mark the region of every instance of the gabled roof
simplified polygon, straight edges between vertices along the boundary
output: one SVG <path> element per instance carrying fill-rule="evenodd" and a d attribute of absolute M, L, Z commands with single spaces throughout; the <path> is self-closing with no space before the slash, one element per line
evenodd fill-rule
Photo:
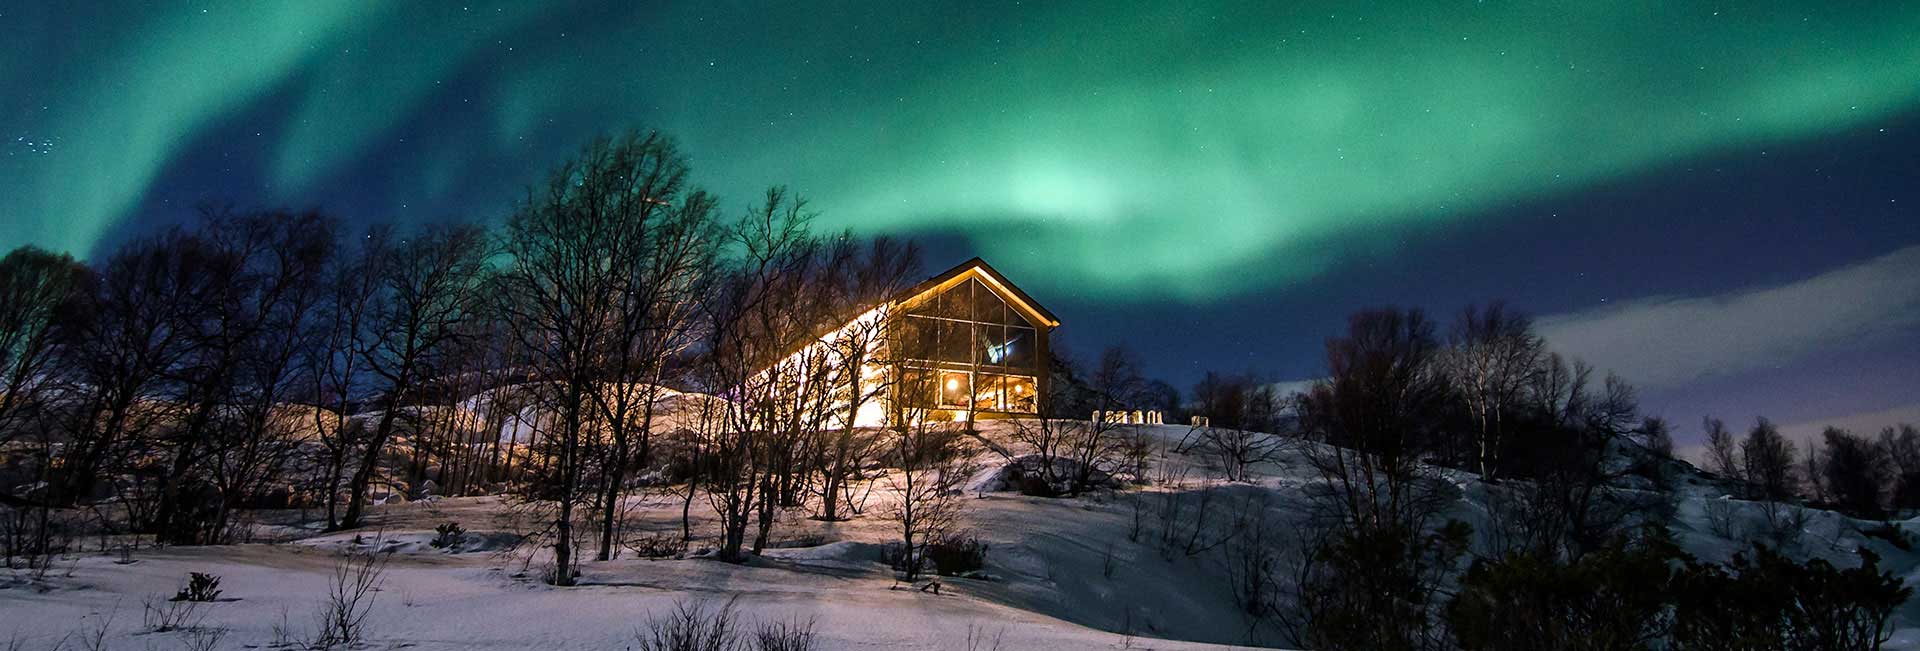
<path fill-rule="evenodd" d="M 979 257 L 975 257 L 903 291 L 892 300 L 897 304 L 911 304 L 958 284 L 971 277 L 976 277 L 1018 309 L 1030 321 L 1049 329 L 1059 327 L 1060 321 L 1053 314 L 1008 280 L 999 272 Z"/>

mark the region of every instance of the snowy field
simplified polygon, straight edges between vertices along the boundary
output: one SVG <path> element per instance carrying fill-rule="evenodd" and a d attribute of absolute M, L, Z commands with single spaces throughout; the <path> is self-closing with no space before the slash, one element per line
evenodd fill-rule
<path fill-rule="evenodd" d="M 1297 455 L 1261 465 L 1255 482 L 1223 486 L 1194 458 L 1163 451 L 1155 460 L 1163 480 L 1155 486 L 1072 499 L 1036 498 L 993 488 L 992 468 L 983 471 L 969 500 L 969 529 L 991 545 L 985 578 L 946 578 L 940 595 L 919 591 L 897 581 L 880 556 L 895 534 L 873 502 L 854 520 L 828 524 L 792 512 L 775 528 L 773 548 L 753 563 L 734 565 L 696 558 L 653 560 L 625 557 L 584 563 L 581 587 L 555 588 L 541 582 L 542 555 L 514 542 L 534 525 L 519 509 L 500 497 L 441 499 L 375 507 L 370 526 L 356 532 L 322 534 L 296 512 L 263 513 L 260 534 L 277 542 L 215 547 L 153 549 L 66 557 L 42 578 L 17 573 L 0 581 L 0 641 L 10 649 L 101 649 L 296 648 L 309 638 L 343 550 L 392 550 L 368 618 L 364 648 L 451 649 L 632 649 L 636 632 L 682 603 L 705 600 L 716 607 L 732 598 L 744 619 L 811 622 L 824 649 L 991 649 L 1116 649 L 1225 649 L 1272 644 L 1276 632 L 1252 630 L 1234 605 L 1223 561 L 1215 553 L 1169 554 L 1139 531 L 1140 512 L 1171 492 L 1194 496 L 1211 487 L 1221 500 L 1257 499 L 1279 517 L 1300 507 L 1300 488 L 1313 480 Z M 1863 524 L 1822 511 L 1808 520 L 1803 555 L 1821 556 L 1851 567 L 1855 548 L 1866 544 L 1881 554 L 1884 568 L 1914 583 L 1918 556 L 1857 533 Z M 1706 481 L 1684 484 L 1675 535 L 1688 551 L 1705 559 L 1723 559 L 1740 546 L 1710 531 L 1708 511 L 1721 498 Z M 199 606 L 181 630 L 156 631 L 148 606 L 164 608 L 192 571 L 220 575 L 221 599 Z M 628 536 L 679 531 L 679 501 L 657 495 L 629 503 Z M 1911 602 L 1896 615 L 1897 634 L 1888 648 L 1920 648 L 1920 610 Z M 1479 487 L 1472 476 L 1457 476 L 1461 496 L 1452 516 L 1475 522 Z M 465 543 L 452 551 L 430 547 L 434 526 L 450 520 L 466 527 Z M 1185 426 L 1148 426 L 1143 429 L 1168 445 L 1188 434 Z M 696 534 L 715 529 L 703 501 L 694 502 Z"/>

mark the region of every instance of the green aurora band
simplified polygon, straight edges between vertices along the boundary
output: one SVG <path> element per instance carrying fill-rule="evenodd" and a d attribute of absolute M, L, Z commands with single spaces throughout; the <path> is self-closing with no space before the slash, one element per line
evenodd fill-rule
<path fill-rule="evenodd" d="M 1509 201 L 1554 194 L 1711 155 L 1869 126 L 1920 107 L 1920 4 L 1888 3 L 1727 6 L 1643 2 L 1553 3 L 1182 3 L 1152 10 L 1109 3 L 1014 5 L 728 8 L 489 7 L 420 9 L 393 3 L 314 2 L 69 10 L 59 7 L 0 10 L 24 37 L 0 48 L 4 157 L 0 157 L 0 248 L 29 243 L 85 253 L 123 223 L 167 166 L 210 129 L 270 98 L 292 107 L 253 147 L 267 152 L 265 199 L 305 205 L 348 190 L 328 186 L 346 169 L 371 169 L 401 180 L 406 202 L 447 214 L 499 215 L 515 191 L 591 135 L 638 124 L 663 128 L 683 141 L 704 184 L 740 202 L 767 183 L 787 183 L 813 199 L 823 226 L 908 234 L 933 229 L 962 233 L 1008 272 L 1089 296 L 1154 295 L 1200 300 L 1306 278 L 1333 264 L 1337 241 L 1390 250 L 1394 234 Z M 19 138 L 51 140 L 46 152 L 16 145 Z M 498 191 L 476 198 L 475 180 Z"/>

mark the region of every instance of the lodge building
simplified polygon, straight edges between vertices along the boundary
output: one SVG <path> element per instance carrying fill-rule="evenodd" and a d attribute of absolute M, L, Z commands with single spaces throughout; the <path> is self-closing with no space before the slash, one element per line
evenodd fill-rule
<path fill-rule="evenodd" d="M 1057 318 L 980 258 L 976 257 L 904 291 L 892 302 L 899 314 L 893 323 L 902 331 L 890 340 L 906 344 L 902 365 L 910 375 L 900 383 L 892 398 L 909 406 L 933 408 L 975 418 L 1014 417 L 1038 414 L 1040 396 L 1047 388 L 1049 334 L 1061 324 Z"/>
<path fill-rule="evenodd" d="M 1058 319 L 986 262 L 976 257 L 905 290 L 834 331 L 842 332 L 877 322 L 889 330 L 877 339 L 892 349 L 870 357 L 887 360 L 886 369 L 877 364 L 861 371 L 862 383 L 886 383 L 874 402 L 863 405 L 854 418 L 856 427 L 883 427 L 899 407 L 927 410 L 935 420 L 959 421 L 1038 415 L 1049 372 L 1049 333 L 1061 324 Z M 836 335 L 822 337 L 823 345 Z"/>

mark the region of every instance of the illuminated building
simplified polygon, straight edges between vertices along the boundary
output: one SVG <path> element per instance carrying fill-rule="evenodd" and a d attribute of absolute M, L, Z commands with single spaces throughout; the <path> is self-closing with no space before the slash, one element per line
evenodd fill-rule
<path fill-rule="evenodd" d="M 860 373 L 863 385 L 874 387 L 872 404 L 863 404 L 854 421 L 857 426 L 884 426 L 897 407 L 927 409 L 938 419 L 965 420 L 1037 415 L 1049 372 L 1048 342 L 1051 331 L 1061 325 L 1057 318 L 984 261 L 976 257 L 909 288 L 824 337 L 816 345 L 829 347 L 846 333 L 878 325 L 884 329 L 868 356 L 871 361 Z"/>

